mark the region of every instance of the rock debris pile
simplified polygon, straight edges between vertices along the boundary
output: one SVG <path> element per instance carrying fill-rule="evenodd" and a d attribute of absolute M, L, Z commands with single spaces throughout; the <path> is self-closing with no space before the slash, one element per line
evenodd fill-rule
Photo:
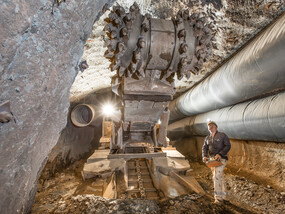
<path fill-rule="evenodd" d="M 226 185 L 230 202 L 219 204 L 214 204 L 212 198 L 195 194 L 182 195 L 175 198 L 166 198 L 159 200 L 121 199 L 108 199 L 97 196 L 94 196 L 95 192 L 90 191 L 95 184 L 99 184 L 97 179 L 90 179 L 83 181 L 80 173 L 84 164 L 84 160 L 73 164 L 69 167 L 60 173 L 55 173 L 54 178 L 49 174 L 44 173 L 41 177 L 35 202 L 31 214 L 44 213 L 86 213 L 90 214 L 123 213 L 159 213 L 163 214 L 196 213 L 223 213 L 227 214 L 234 213 L 242 213 L 247 214 L 251 213 L 274 214 L 285 213 L 285 192 L 279 191 L 266 184 L 256 183 L 246 178 L 226 173 L 225 176 Z M 191 162 L 192 171 L 190 175 L 194 176 L 203 188 L 208 194 L 213 195 L 213 187 L 212 176 L 209 168 L 196 162 Z"/>
<path fill-rule="evenodd" d="M 259 210 L 263 213 L 269 213 L 274 214 L 285 213 L 285 192 L 279 192 L 268 185 L 265 186 L 257 184 L 256 182 L 250 181 L 245 178 L 232 175 L 227 175 L 226 178 L 227 187 L 230 191 L 231 195 L 239 199 L 240 201 L 257 210 Z"/>
<path fill-rule="evenodd" d="M 78 195 L 73 197 L 68 201 L 59 201 L 59 206 L 52 212 L 57 213 L 82 213 L 95 214 L 118 213 L 122 213 L 120 214 L 129 213 L 144 214 L 149 213 L 153 214 L 158 213 L 172 214 L 187 213 L 226 213 L 228 214 L 233 212 L 222 204 L 213 204 L 210 199 L 196 194 L 191 195 L 185 195 L 177 197 L 174 199 L 168 199 L 161 201 L 150 200 L 130 199 L 121 199 L 117 200 L 113 199 L 106 199 L 98 196 L 90 195 Z"/>
<path fill-rule="evenodd" d="M 177 197 L 174 199 L 168 199 L 160 203 L 161 211 L 160 213 L 174 214 L 195 213 L 203 214 L 210 213 L 226 213 L 228 214 L 233 213 L 230 209 L 226 208 L 223 204 L 213 204 L 213 202 L 207 198 L 196 194 L 193 194 L 189 195 L 184 195 Z"/>
<path fill-rule="evenodd" d="M 238 207 L 245 207 L 250 210 L 254 213 L 267 213 L 274 214 L 285 213 L 285 192 L 276 190 L 264 182 L 262 183 L 260 182 L 258 183 L 247 178 L 236 175 L 231 175 L 227 170 L 224 177 L 228 194 L 228 198 L 232 204 Z M 202 165 L 196 162 L 191 162 L 191 165 L 194 169 L 192 173 L 203 188 L 207 192 L 212 195 L 214 190 L 213 186 L 212 175 L 210 169 L 203 164 Z M 249 177 L 251 175 L 246 175 Z"/>
<path fill-rule="evenodd" d="M 159 208 L 155 201 L 147 200 L 127 199 L 123 200 L 107 199 L 97 196 L 91 195 L 79 195 L 71 198 L 67 205 L 65 201 L 61 201 L 62 205 L 57 208 L 53 213 L 90 213 L 94 214 L 119 213 L 123 214 L 124 213 L 133 213 L 142 214 L 153 213 L 151 214 L 159 213 Z"/>

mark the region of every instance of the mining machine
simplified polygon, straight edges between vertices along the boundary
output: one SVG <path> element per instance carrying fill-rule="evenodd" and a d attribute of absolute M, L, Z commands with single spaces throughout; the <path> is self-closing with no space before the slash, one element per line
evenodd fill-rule
<path fill-rule="evenodd" d="M 126 186 L 119 191 L 128 197 L 143 198 L 158 198 L 162 195 L 170 196 L 183 192 L 170 179 L 175 179 L 180 183 L 188 183 L 187 189 L 192 185 L 192 190 L 196 188 L 196 192 L 203 192 L 198 185 L 189 184 L 189 179 L 185 177 L 190 167 L 188 163 L 182 155 L 168 144 L 166 135 L 169 116 L 168 106 L 175 93 L 175 77 L 179 80 L 185 77 L 189 79 L 191 75 L 197 75 L 203 63 L 210 59 L 212 52 L 212 43 L 214 39 L 213 24 L 207 23 L 207 19 L 203 13 L 191 13 L 187 10 L 178 12 L 176 16 L 168 20 L 152 18 L 150 14 L 142 15 L 138 6 L 135 2 L 130 8 L 128 12 L 120 5 L 114 6 L 105 20 L 107 25 L 103 28 L 107 35 L 105 43 L 106 50 L 105 57 L 110 60 L 110 69 L 116 73 L 112 79 L 112 90 L 119 101 L 118 111 L 115 118 L 108 121 L 108 146 L 96 151 L 88 160 L 83 173 L 86 179 L 95 175 L 103 176 L 113 175 L 109 184 L 113 189 L 117 186 Z M 124 185 L 118 185 L 114 175 L 114 171 L 121 171 Z M 111 197 L 118 197 L 118 194 L 112 195 Z M 105 142 L 107 137 L 103 132 Z M 107 191 L 106 195 L 111 193 Z"/>

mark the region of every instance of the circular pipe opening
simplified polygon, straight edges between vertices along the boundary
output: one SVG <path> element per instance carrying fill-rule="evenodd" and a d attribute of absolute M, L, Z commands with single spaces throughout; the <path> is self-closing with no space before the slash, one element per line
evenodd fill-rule
<path fill-rule="evenodd" d="M 85 127 L 91 124 L 93 121 L 95 117 L 95 111 L 93 107 L 89 105 L 85 104 L 81 104 L 79 105 L 78 105 L 72 110 L 71 115 L 71 120 L 74 125 L 80 127 Z"/>

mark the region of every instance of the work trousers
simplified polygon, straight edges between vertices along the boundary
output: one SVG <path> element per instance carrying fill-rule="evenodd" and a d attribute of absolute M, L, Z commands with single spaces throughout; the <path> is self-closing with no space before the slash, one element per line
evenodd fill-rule
<path fill-rule="evenodd" d="M 226 200 L 227 198 L 227 193 L 225 188 L 223 172 L 227 162 L 227 160 L 223 159 L 221 160 L 222 164 L 222 165 L 218 167 L 211 167 L 212 173 L 213 173 L 214 191 L 214 195 L 215 199 L 220 200 Z"/>

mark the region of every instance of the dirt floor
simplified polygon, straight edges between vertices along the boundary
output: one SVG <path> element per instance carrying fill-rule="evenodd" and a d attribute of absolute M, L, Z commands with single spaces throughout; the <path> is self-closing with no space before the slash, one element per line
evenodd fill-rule
<path fill-rule="evenodd" d="M 75 163 L 65 170 L 60 173 L 56 173 L 55 176 L 47 178 L 47 175 L 41 177 L 34 205 L 31 214 L 42 213 L 96 213 L 100 214 L 113 213 L 173 213 L 226 213 L 269 213 L 276 214 L 285 213 L 285 192 L 279 192 L 268 186 L 256 183 L 245 178 L 226 173 L 225 178 L 229 195 L 229 202 L 221 204 L 214 204 L 212 198 L 195 194 L 183 195 L 172 199 L 166 198 L 159 200 L 121 199 L 108 199 L 100 197 L 102 194 L 100 187 L 102 180 L 90 179 L 83 181 L 81 173 L 85 159 Z M 210 169 L 205 166 L 201 163 L 193 162 L 189 164 L 193 170 L 191 173 L 197 180 L 207 193 L 213 195 L 213 187 Z"/>
<path fill-rule="evenodd" d="M 247 178 L 231 174 L 226 170 L 225 173 L 225 178 L 226 186 L 228 193 L 228 198 L 230 202 L 238 207 L 242 207 L 247 209 L 254 213 L 263 213 L 278 214 L 285 213 L 285 192 L 281 192 L 272 188 L 268 185 L 260 183 L 259 184 L 254 181 Z M 213 189 L 212 175 L 210 169 L 201 163 L 193 162 L 190 165 L 193 170 L 192 174 L 204 189 L 204 190 L 213 195 Z"/>

